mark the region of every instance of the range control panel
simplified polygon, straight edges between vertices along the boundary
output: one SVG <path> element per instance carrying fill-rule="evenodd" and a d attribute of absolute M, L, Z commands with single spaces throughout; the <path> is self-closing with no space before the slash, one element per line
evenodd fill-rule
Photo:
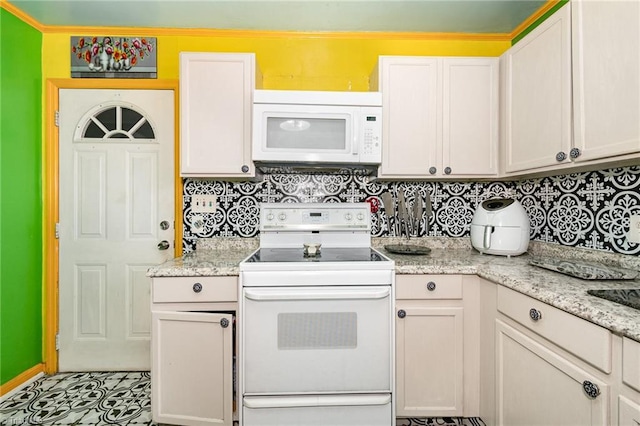
<path fill-rule="evenodd" d="M 276 230 L 280 231 L 315 230 L 370 230 L 370 207 L 368 203 L 266 203 L 261 205 L 260 216 L 260 230 Z"/>

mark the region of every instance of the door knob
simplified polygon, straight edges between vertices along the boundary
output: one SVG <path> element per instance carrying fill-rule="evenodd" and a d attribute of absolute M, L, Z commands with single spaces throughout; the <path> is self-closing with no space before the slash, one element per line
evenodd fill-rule
<path fill-rule="evenodd" d="M 170 243 L 166 240 L 164 240 L 157 244 L 158 251 L 159 250 L 165 250 L 169 249 L 170 245 Z"/>

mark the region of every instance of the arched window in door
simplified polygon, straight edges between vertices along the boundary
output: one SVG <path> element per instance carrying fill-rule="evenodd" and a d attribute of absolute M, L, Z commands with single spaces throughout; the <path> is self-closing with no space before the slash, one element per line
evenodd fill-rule
<path fill-rule="evenodd" d="M 101 105 L 97 106 L 95 110 L 89 112 L 84 118 L 76 130 L 76 141 L 96 142 L 96 139 L 114 141 L 114 139 L 127 140 L 134 140 L 141 143 L 141 139 L 153 142 L 155 135 L 152 125 L 142 113 L 135 109 L 135 106 L 130 104 L 125 105 L 118 104 L 109 106 Z"/>

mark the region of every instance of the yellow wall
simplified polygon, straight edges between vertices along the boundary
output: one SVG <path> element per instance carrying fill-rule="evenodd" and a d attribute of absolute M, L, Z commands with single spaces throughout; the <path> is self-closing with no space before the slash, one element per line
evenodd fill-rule
<path fill-rule="evenodd" d="M 455 35 L 431 36 L 384 35 L 358 34 L 324 34 L 248 32 L 198 31 L 187 33 L 183 30 L 175 30 L 176 35 L 171 35 L 169 30 L 164 30 L 161 35 L 151 33 L 137 34 L 131 32 L 120 34 L 107 30 L 98 32 L 48 33 L 43 34 L 43 78 L 70 78 L 70 36 L 111 35 L 131 35 L 157 37 L 158 79 L 178 79 L 178 53 L 182 51 L 255 52 L 259 68 L 263 76 L 262 87 L 268 89 L 339 90 L 369 91 L 369 77 L 375 66 L 378 55 L 486 56 L 498 56 L 508 49 L 512 43 L 506 37 L 486 40 L 473 39 L 462 34 L 457 40 Z"/>

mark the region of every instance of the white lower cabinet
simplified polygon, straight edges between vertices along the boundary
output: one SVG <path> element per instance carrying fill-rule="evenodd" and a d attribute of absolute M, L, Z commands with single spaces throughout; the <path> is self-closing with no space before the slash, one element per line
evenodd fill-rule
<path fill-rule="evenodd" d="M 583 369 L 519 331 L 497 319 L 496 329 L 497 389 L 497 424 L 506 426 L 563 425 L 609 425 L 609 386 Z"/>
<path fill-rule="evenodd" d="M 463 300 L 463 275 L 396 275 L 396 412 L 398 417 L 428 417 L 477 415 L 477 413 L 469 413 L 469 407 L 465 410 L 465 387 L 475 390 L 477 368 L 473 368 L 474 362 L 467 363 L 465 356 L 472 357 L 477 353 L 471 344 L 465 353 L 465 330 L 469 333 L 473 327 L 465 327 L 465 306 Z M 474 402 L 469 401 L 470 406 L 475 406 Z M 476 285 L 474 280 L 469 286 Z M 472 313 L 468 319 L 472 320 Z"/>
<path fill-rule="evenodd" d="M 192 426 L 203 426 L 214 425 L 233 426 L 233 400 L 234 314 L 237 295 L 237 277 L 194 277 L 166 278 L 152 279 L 152 352 L 151 385 L 152 420 L 156 423 Z"/>
<path fill-rule="evenodd" d="M 620 395 L 618 398 L 618 426 L 636 426 L 640 425 L 640 404 L 634 402 L 624 396 Z"/>
<path fill-rule="evenodd" d="M 503 286 L 498 286 L 497 291 L 495 331 L 496 383 L 496 424 L 507 426 L 539 426 L 609 425 L 611 420 L 612 372 L 612 336 L 608 330 Z"/>

